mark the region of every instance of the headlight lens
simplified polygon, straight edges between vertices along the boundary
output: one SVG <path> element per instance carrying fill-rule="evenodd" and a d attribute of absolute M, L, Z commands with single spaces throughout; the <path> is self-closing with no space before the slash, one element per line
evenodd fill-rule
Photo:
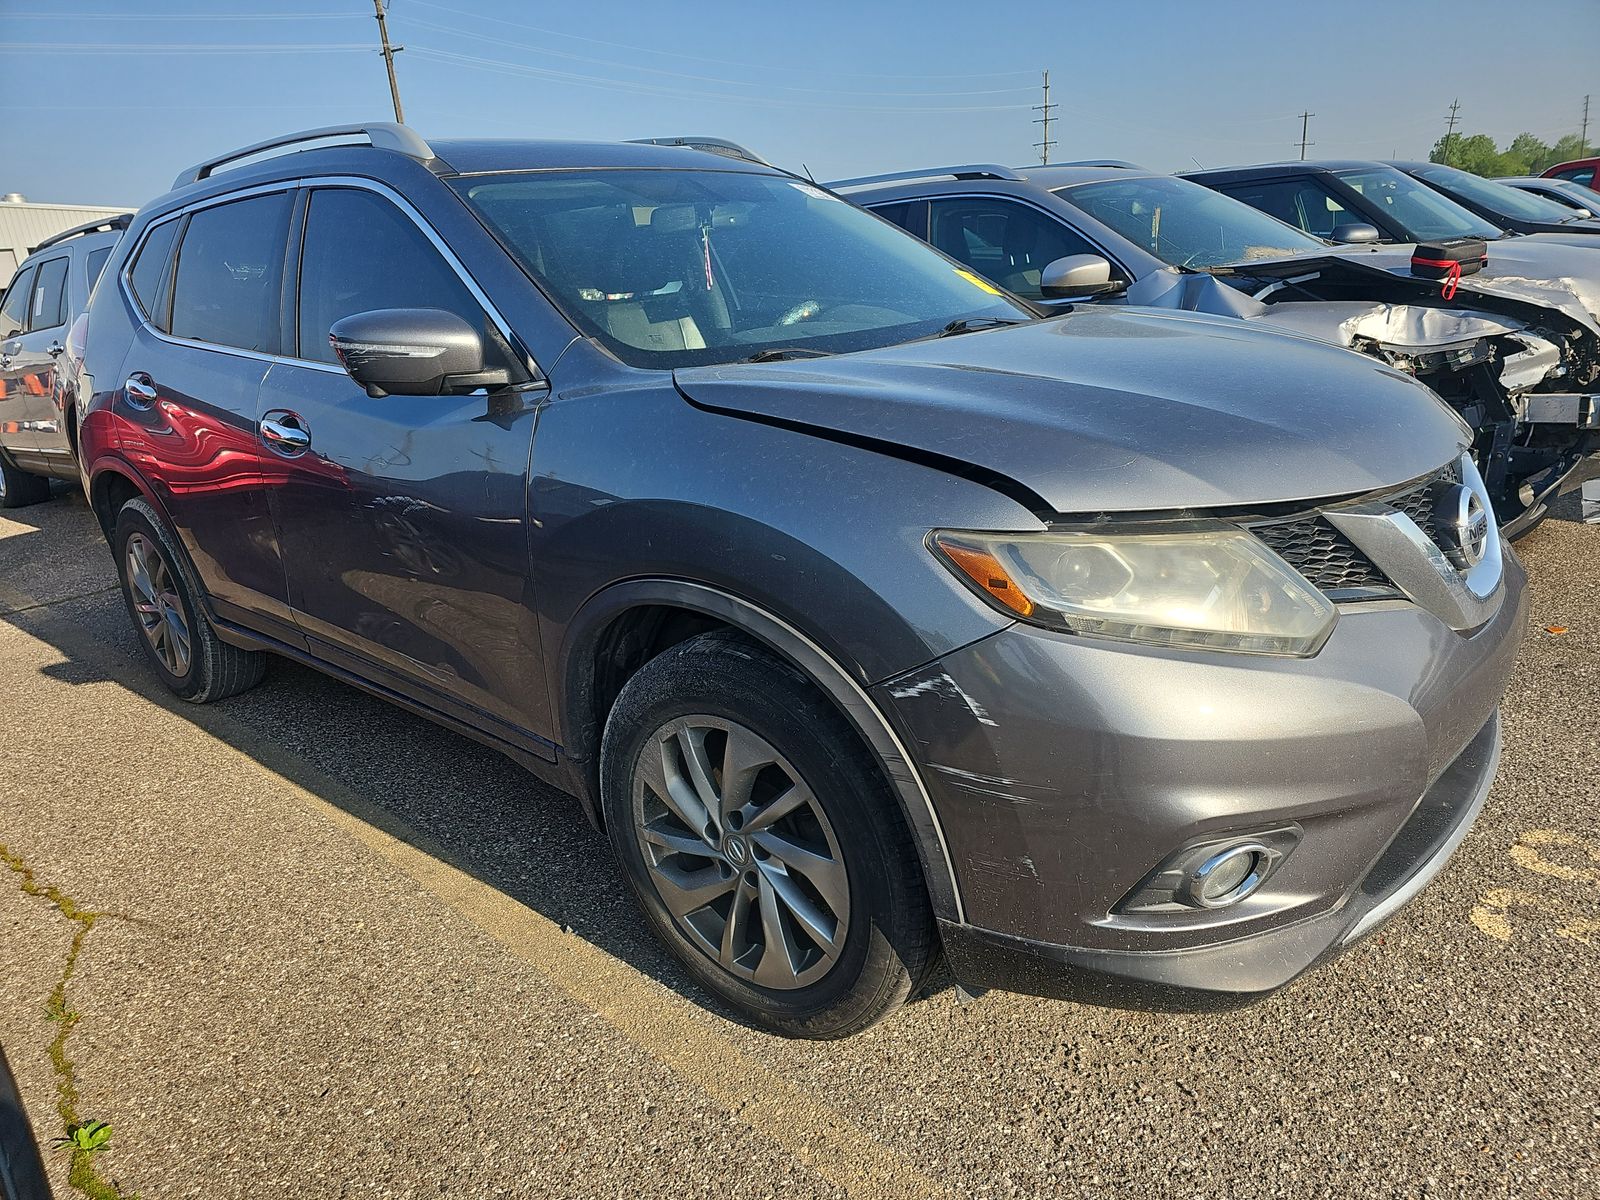
<path fill-rule="evenodd" d="M 935 531 L 930 542 L 947 564 L 989 601 L 1032 623 L 1074 632 L 1158 645 L 1215 649 L 1284 656 L 1308 656 L 1317 653 L 1336 623 L 1338 611 L 1326 597 L 1253 536 L 1240 529 L 1221 525 L 1189 530 L 1145 533 L 1070 532 L 1014 535 Z"/>

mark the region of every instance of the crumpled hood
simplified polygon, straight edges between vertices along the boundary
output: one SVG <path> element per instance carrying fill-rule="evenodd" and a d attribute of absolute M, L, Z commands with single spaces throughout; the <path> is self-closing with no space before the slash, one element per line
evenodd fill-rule
<path fill-rule="evenodd" d="M 1434 470 L 1460 452 L 1468 435 L 1458 419 L 1422 385 L 1367 358 L 1305 338 L 1256 330 L 1237 320 L 1189 314 L 1089 307 L 1059 319 L 821 359 L 680 369 L 674 375 L 681 393 L 701 407 L 863 444 L 1004 481 L 1011 492 L 1033 493 L 1039 509 L 1063 514 L 1266 505 L 1352 494 L 1398 485 Z"/>

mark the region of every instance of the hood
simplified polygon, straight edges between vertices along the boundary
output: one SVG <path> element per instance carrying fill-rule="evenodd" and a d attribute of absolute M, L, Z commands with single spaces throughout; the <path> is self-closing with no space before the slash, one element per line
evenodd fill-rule
<path fill-rule="evenodd" d="M 931 462 L 956 472 L 987 477 L 1037 511 L 1066 514 L 1259 506 L 1347 495 L 1394 486 L 1426 474 L 1460 453 L 1468 434 L 1457 418 L 1423 385 L 1362 356 L 1292 335 L 1254 329 L 1237 320 L 1189 314 L 1089 307 L 1057 319 L 815 360 L 679 369 L 674 376 L 681 393 L 699 406 Z"/>

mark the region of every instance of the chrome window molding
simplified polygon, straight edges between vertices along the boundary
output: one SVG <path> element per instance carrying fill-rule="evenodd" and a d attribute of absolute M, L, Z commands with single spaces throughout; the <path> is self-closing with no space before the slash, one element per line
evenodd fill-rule
<path fill-rule="evenodd" d="M 199 211 L 258 195 L 339 187 L 369 191 L 386 199 L 414 224 L 455 273 L 529 371 L 534 385 L 543 383 L 546 377 L 506 320 L 446 242 L 402 195 L 380 182 L 356 176 L 330 175 L 276 181 L 217 194 L 177 207 L 149 224 L 118 272 L 118 285 L 124 297 L 138 316 L 141 329 L 167 344 L 339 375 L 348 374 L 336 364 L 176 337 L 154 326 L 131 286 L 130 272 L 154 229 Z"/>

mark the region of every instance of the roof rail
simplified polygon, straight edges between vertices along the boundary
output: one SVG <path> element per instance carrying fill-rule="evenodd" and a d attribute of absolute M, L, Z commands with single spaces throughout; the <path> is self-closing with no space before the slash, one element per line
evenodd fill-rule
<path fill-rule="evenodd" d="M 834 181 L 826 185 L 835 190 L 892 182 L 949 177 L 957 179 L 992 179 L 1019 181 L 1025 178 L 1014 170 L 995 164 L 969 164 L 908 171 L 860 177 Z"/>
<path fill-rule="evenodd" d="M 49 237 L 32 248 L 30 254 L 56 245 L 73 237 L 90 233 L 115 230 L 125 230 L 131 222 L 133 215 L 129 213 L 120 213 L 112 216 L 91 221 L 71 228 Z"/>
<path fill-rule="evenodd" d="M 1107 168 L 1137 170 L 1143 171 L 1148 169 L 1139 164 L 1123 160 L 1107 159 L 1089 159 L 1050 163 L 1049 166 L 1072 167 Z"/>
<path fill-rule="evenodd" d="M 373 122 L 364 124 L 324 127 L 284 135 L 253 144 L 205 161 L 180 173 L 172 184 L 174 190 L 207 178 L 227 164 L 265 152 L 298 144 L 335 138 L 365 136 L 374 148 L 394 151 L 423 162 L 437 161 L 437 157 L 425 140 L 410 127 L 392 122 Z"/>
<path fill-rule="evenodd" d="M 700 150 L 765 166 L 770 164 L 750 150 L 737 143 L 724 139 L 713 137 L 689 135 L 653 138 L 630 139 L 631 144 L 645 144 L 680 147 Z"/>

